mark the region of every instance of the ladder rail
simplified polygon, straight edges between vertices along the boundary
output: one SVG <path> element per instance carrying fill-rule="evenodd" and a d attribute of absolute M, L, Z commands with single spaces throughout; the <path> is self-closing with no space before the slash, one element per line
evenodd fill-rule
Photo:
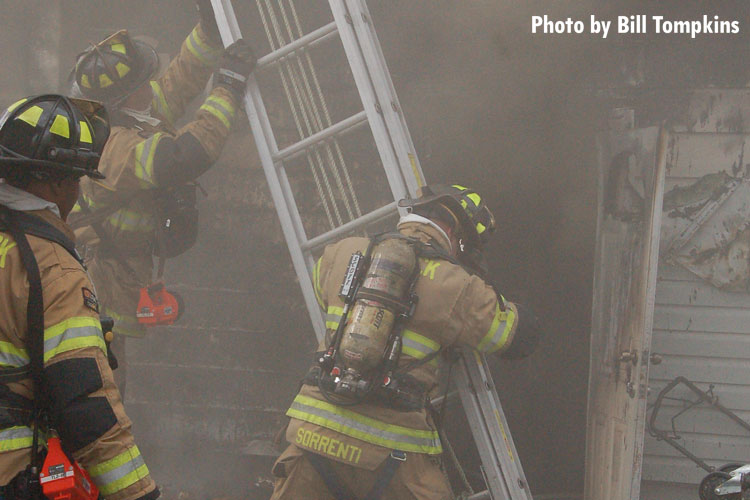
<path fill-rule="evenodd" d="M 374 68 L 370 73 L 378 100 L 381 104 L 383 116 L 393 142 L 399 168 L 411 195 L 415 197 L 417 188 L 424 185 L 424 175 L 410 135 L 400 103 L 387 67 L 386 61 L 365 0 L 345 0 L 352 20 L 352 24 L 358 38 L 364 41 L 360 46 L 368 68 Z"/>

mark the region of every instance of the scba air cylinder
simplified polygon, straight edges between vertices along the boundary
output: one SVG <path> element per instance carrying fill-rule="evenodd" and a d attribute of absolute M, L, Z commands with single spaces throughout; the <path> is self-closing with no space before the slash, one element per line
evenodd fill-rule
<path fill-rule="evenodd" d="M 363 389 L 362 378 L 382 362 L 398 311 L 398 304 L 406 305 L 413 277 L 418 264 L 414 249 L 410 243 L 400 238 L 388 238 L 375 245 L 371 253 L 371 261 L 360 290 L 355 297 L 355 301 L 342 337 L 340 348 L 344 371 L 337 392 L 355 392 Z"/>

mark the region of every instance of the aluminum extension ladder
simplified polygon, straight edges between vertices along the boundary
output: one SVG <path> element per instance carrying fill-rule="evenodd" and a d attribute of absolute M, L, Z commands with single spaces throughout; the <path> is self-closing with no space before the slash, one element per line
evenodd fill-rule
<path fill-rule="evenodd" d="M 424 177 L 393 86 L 365 0 L 328 0 L 334 21 L 280 46 L 258 60 L 257 68 L 299 58 L 315 45 L 336 35 L 340 37 L 363 106 L 363 110 L 335 124 L 327 124 L 294 144 L 279 150 L 255 77 L 250 76 L 244 103 L 264 171 L 318 341 L 325 335 L 324 321 L 312 288 L 313 251 L 345 235 L 398 213 L 397 200 L 415 196 L 417 188 L 424 184 Z M 320 146 L 343 132 L 365 124 L 369 125 L 394 201 L 370 212 L 356 217 L 314 238 L 307 238 L 285 169 L 285 162 Z M 484 499 L 503 500 L 532 500 L 531 494 L 521 465 L 484 355 L 474 350 L 462 349 L 459 353 L 453 375 L 482 463 L 482 472 L 488 489 L 468 497 L 474 500 Z M 231 0 L 211 0 L 223 43 L 226 47 L 242 36 L 234 12 Z"/>

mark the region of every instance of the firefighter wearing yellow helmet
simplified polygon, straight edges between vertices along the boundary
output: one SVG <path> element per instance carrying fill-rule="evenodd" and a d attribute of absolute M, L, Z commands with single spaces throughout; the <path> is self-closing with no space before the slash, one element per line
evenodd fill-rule
<path fill-rule="evenodd" d="M 81 187 L 82 195 L 70 220 L 84 248 L 94 281 L 99 285 L 104 312 L 115 319 L 115 348 L 120 359 L 118 382 L 124 391 L 124 336 L 141 337 L 146 333 L 145 324 L 159 324 L 153 317 L 139 318 L 136 311 L 145 289 L 149 294 L 158 289 L 160 276 L 154 277 L 154 257 L 165 259 L 178 255 L 192 246 L 197 236 L 196 185 L 192 182 L 210 168 L 217 159 L 229 135 L 246 87 L 246 79 L 256 63 L 251 48 L 242 39 L 223 50 L 209 0 L 202 0 L 198 2 L 201 19 L 183 43 L 179 53 L 166 68 L 153 46 L 121 30 L 79 55 L 74 70 L 74 88 L 85 97 L 102 100 L 109 108 L 113 123 L 112 134 L 103 153 L 99 168 L 107 177 L 106 181 L 84 181 Z M 180 128 L 175 127 L 188 105 L 205 87 L 213 73 L 213 88 L 196 111 L 193 118 Z M 158 267 L 163 272 L 163 260 Z"/>
<path fill-rule="evenodd" d="M 507 300 L 485 281 L 485 268 L 482 250 L 495 225 L 494 217 L 479 193 L 460 185 L 435 185 L 422 188 L 417 198 L 399 202 L 411 212 L 400 219 L 396 232 L 369 238 L 350 237 L 328 246 L 314 267 L 313 284 L 316 296 L 325 316 L 327 331 L 314 363 L 287 413 L 291 419 L 285 433 L 289 445 L 274 465 L 275 487 L 272 500 L 293 499 L 323 500 L 343 498 L 445 500 L 454 498 L 448 481 L 440 467 L 442 448 L 435 421 L 425 405 L 437 388 L 439 364 L 443 351 L 457 345 L 466 345 L 507 358 L 525 357 L 534 350 L 540 333 L 536 319 Z"/>
<path fill-rule="evenodd" d="M 0 499 L 41 499 L 41 449 L 54 428 L 67 452 L 87 470 L 103 497 L 109 500 L 155 499 L 160 495 L 134 440 L 110 367 L 100 323 L 98 300 L 93 285 L 74 246 L 72 229 L 64 222 L 78 198 L 80 178 L 103 178 L 97 167 L 110 130 L 106 114 L 100 104 L 51 94 L 18 100 L 0 118 Z"/>

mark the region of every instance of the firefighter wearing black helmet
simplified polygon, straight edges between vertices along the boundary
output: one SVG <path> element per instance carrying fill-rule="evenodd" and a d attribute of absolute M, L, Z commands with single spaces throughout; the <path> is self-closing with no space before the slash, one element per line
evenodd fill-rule
<path fill-rule="evenodd" d="M 246 80 L 255 63 L 252 49 L 241 40 L 223 50 L 209 1 L 200 1 L 201 21 L 183 42 L 180 52 L 167 66 L 151 44 L 120 31 L 85 51 L 78 57 L 73 74 L 75 90 L 85 97 L 102 100 L 112 115 L 113 127 L 110 139 L 103 153 L 99 168 L 107 177 L 106 181 L 84 181 L 81 186 L 82 196 L 70 220 L 86 252 L 94 282 L 99 284 L 104 311 L 116 320 L 115 343 L 120 359 L 120 369 L 116 372 L 122 389 L 125 379 L 124 336 L 142 337 L 146 331 L 136 314 L 141 291 L 161 277 L 154 277 L 154 257 L 167 258 L 180 254 L 193 244 L 197 235 L 197 216 L 194 180 L 210 168 L 217 159 L 229 134 L 246 86 Z M 178 129 L 175 125 L 185 112 L 187 106 L 205 87 L 213 73 L 213 87 L 190 121 Z"/>
<path fill-rule="evenodd" d="M 80 178 L 104 178 L 97 168 L 109 131 L 108 118 L 101 104 L 50 94 L 18 100 L 0 118 L 0 499 L 41 499 L 39 472 L 42 446 L 53 428 L 60 437 L 66 451 L 88 471 L 104 498 L 110 500 L 153 499 L 160 496 L 134 440 L 110 367 L 100 322 L 96 291 L 74 248 L 74 234 L 65 221 L 77 200 Z"/>
<path fill-rule="evenodd" d="M 313 366 L 287 413 L 291 419 L 285 433 L 289 446 L 272 467 L 276 479 L 273 500 L 304 498 L 310 500 L 341 498 L 447 500 L 454 498 L 439 461 L 442 448 L 435 422 L 425 403 L 435 395 L 441 353 L 455 345 L 466 345 L 507 358 L 528 357 L 537 343 L 539 332 L 534 315 L 522 311 L 488 284 L 482 251 L 495 226 L 494 216 L 478 193 L 461 185 L 437 185 L 423 187 L 416 199 L 401 200 L 400 205 L 411 211 L 399 220 L 397 232 L 377 237 L 374 241 L 387 241 L 388 237 L 412 245 L 417 258 L 409 307 L 402 308 L 406 318 L 399 323 L 400 347 L 395 364 L 388 369 L 372 368 L 372 378 L 342 387 L 346 358 L 359 360 L 357 352 L 344 352 L 346 337 L 340 342 L 341 356 L 326 364 L 339 332 L 365 342 L 360 336 L 368 329 L 352 327 L 368 314 L 355 303 L 349 315 L 342 297 L 342 281 L 357 253 L 372 260 L 354 297 L 361 293 L 366 307 L 379 303 L 382 310 L 400 299 L 385 294 L 378 286 L 400 281 L 379 270 L 398 269 L 399 260 L 379 251 L 369 238 L 349 237 L 326 247 L 313 272 L 313 286 L 326 320 L 326 335 Z M 384 354 L 382 363 L 390 363 L 392 342 Z M 386 314 L 371 315 L 378 327 Z"/>

